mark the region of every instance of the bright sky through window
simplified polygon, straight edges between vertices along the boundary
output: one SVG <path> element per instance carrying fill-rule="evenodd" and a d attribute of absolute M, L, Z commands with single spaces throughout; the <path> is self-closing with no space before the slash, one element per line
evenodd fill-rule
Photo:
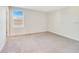
<path fill-rule="evenodd" d="M 18 17 L 19 17 L 23 16 L 23 12 L 20 10 L 13 10 L 13 16 Z"/>

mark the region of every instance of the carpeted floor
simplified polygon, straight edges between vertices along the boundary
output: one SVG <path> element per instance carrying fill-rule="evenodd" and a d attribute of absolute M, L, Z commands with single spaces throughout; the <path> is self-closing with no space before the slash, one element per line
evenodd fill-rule
<path fill-rule="evenodd" d="M 2 49 L 2 53 L 71 53 L 75 52 L 78 53 L 79 51 L 79 42 L 71 39 L 65 38 L 61 36 L 54 34 L 53 34 L 49 32 L 45 32 L 43 33 L 31 34 L 19 36 L 12 37 L 8 37 L 7 40 L 8 40 L 3 50 Z"/>

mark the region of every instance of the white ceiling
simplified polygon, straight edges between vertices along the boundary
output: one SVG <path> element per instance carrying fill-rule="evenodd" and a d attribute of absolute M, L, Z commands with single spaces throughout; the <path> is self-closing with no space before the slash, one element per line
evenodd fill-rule
<path fill-rule="evenodd" d="M 56 10 L 67 7 L 65 6 L 24 6 L 20 8 L 25 8 L 38 11 L 47 12 L 53 11 Z"/>

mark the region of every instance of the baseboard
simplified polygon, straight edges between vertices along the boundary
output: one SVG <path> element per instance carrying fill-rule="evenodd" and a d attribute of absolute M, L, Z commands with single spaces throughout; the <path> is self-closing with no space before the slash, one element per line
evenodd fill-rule
<path fill-rule="evenodd" d="M 36 32 L 28 33 L 20 35 L 14 35 L 9 37 L 12 37 L 25 35 L 29 35 L 39 33 L 46 32 L 50 32 L 54 34 L 62 36 L 66 38 L 74 40 L 79 41 L 79 39 L 74 37 L 73 37 L 60 33 L 49 31 L 44 31 L 40 32 Z"/>
<path fill-rule="evenodd" d="M 16 35 L 7 36 L 10 37 L 14 37 L 19 36 L 28 35 L 40 33 L 47 32 L 49 31 L 42 31 L 38 32 L 34 32 L 22 34 Z"/>
<path fill-rule="evenodd" d="M 79 41 L 79 39 L 78 39 L 74 37 L 73 37 L 63 34 L 55 32 L 50 31 L 48 31 L 57 35 L 63 36 L 63 37 L 74 40 Z"/>

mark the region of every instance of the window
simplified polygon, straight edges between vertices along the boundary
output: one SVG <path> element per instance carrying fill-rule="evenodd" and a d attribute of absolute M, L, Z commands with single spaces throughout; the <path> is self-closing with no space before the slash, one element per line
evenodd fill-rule
<path fill-rule="evenodd" d="M 22 10 L 16 9 L 14 9 L 13 12 L 13 16 L 16 17 L 22 17 L 24 15 Z"/>
<path fill-rule="evenodd" d="M 13 25 L 15 28 L 19 28 L 24 27 L 24 14 L 23 10 L 15 8 L 13 9 L 12 10 L 12 15 L 13 21 Z"/>

